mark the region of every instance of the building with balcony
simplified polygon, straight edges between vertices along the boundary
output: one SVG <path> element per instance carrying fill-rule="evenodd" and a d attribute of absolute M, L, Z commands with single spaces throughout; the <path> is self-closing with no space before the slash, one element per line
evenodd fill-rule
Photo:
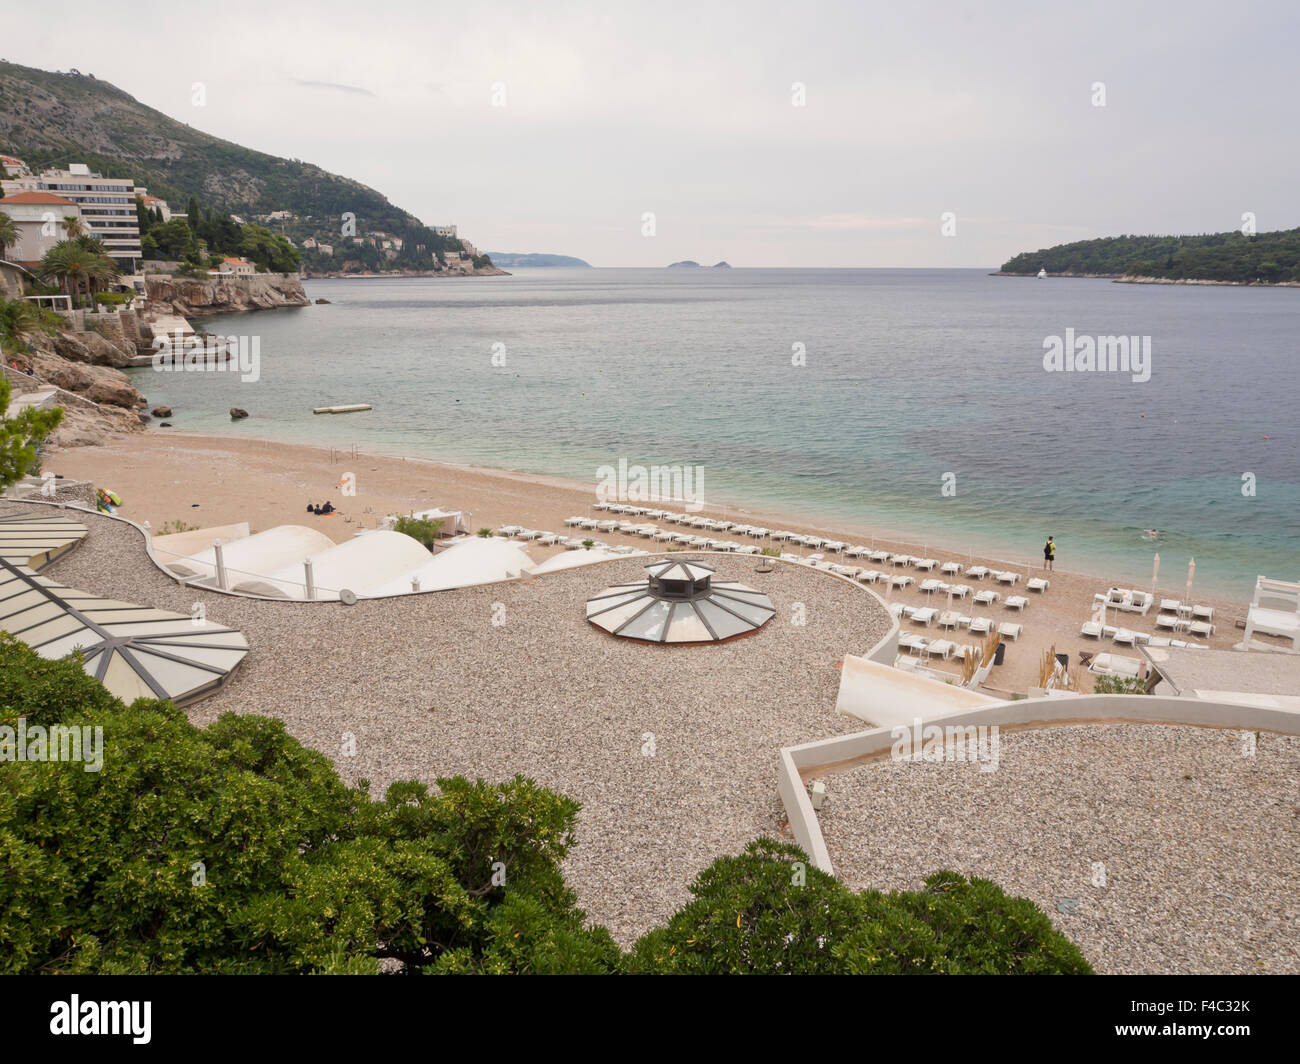
<path fill-rule="evenodd" d="M 77 207 L 86 233 L 101 240 L 124 274 L 134 274 L 141 255 L 139 231 L 135 200 L 136 186 L 133 179 L 106 178 L 91 171 L 85 164 L 73 163 L 65 170 L 49 170 L 0 181 L 5 200 L 23 193 L 44 192 L 69 201 Z"/>

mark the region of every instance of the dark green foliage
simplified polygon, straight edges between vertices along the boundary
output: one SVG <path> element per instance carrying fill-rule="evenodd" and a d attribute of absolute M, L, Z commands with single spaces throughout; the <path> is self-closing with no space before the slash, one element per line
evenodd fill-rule
<path fill-rule="evenodd" d="M 743 855 L 721 859 L 700 875 L 691 888 L 694 898 L 661 929 L 650 932 L 637 943 L 627 962 L 628 970 L 641 973 L 712 974 L 766 973 L 835 974 L 1091 973 L 1091 969 L 1077 948 L 1029 900 L 1007 897 L 993 882 L 942 872 L 930 877 L 921 892 L 852 892 L 814 867 L 797 847 L 762 838 L 750 844 Z"/>
<path fill-rule="evenodd" d="M 1125 236 L 1077 242 L 1015 256 L 1001 267 L 1003 273 L 1034 274 L 1045 268 L 1049 274 L 1085 274 L 1241 282 L 1300 281 L 1300 228 L 1248 236 L 1236 231 L 1195 236 Z"/>
<path fill-rule="evenodd" d="M 1114 677 L 1102 676 L 1096 678 L 1094 682 L 1094 693 L 1122 694 L 1147 694 L 1147 680 L 1136 677 Z"/>
<path fill-rule="evenodd" d="M 392 530 L 414 538 L 432 551 L 440 536 L 444 522 L 417 518 L 411 515 L 397 517 L 392 526 Z"/>
<path fill-rule="evenodd" d="M 61 422 L 64 413 L 61 407 L 45 410 L 29 408 L 14 416 L 6 416 L 12 387 L 4 376 L 0 374 L 0 491 L 23 477 L 39 469 L 38 447 Z M 4 306 L 0 306 L 0 323 L 4 320 Z"/>
<path fill-rule="evenodd" d="M 604 929 L 588 929 L 558 869 L 571 840 L 577 804 L 518 776 L 503 785 L 444 778 L 439 796 L 416 782 L 394 784 L 379 802 L 341 783 L 327 757 L 304 748 L 275 719 L 227 714 L 200 731 L 171 703 L 140 699 L 126 708 L 72 661 L 49 662 L 0 634 L 0 725 L 98 724 L 104 728 L 104 761 L 99 773 L 70 762 L 0 763 L 0 972 L 138 972 L 373 972 L 383 958 L 411 971 L 611 971 L 619 953 Z M 199 861 L 207 882 L 195 884 Z"/>

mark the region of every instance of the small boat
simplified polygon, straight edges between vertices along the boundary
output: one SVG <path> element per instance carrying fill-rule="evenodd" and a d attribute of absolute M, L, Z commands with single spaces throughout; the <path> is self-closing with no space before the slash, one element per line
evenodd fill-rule
<path fill-rule="evenodd" d="M 1041 268 L 1037 275 L 1036 275 L 1038 279 L 1044 279 L 1048 277 L 1048 275 L 1045 268 Z"/>
<path fill-rule="evenodd" d="M 348 405 L 341 405 L 313 408 L 313 414 L 335 414 L 368 411 L 372 409 L 371 404 L 352 404 Z"/>

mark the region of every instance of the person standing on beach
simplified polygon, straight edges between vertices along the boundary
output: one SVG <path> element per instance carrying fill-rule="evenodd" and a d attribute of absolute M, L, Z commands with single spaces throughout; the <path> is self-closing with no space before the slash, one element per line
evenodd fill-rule
<path fill-rule="evenodd" d="M 1054 571 L 1054 559 L 1056 546 L 1053 537 L 1049 536 L 1043 547 L 1044 559 L 1044 569 L 1050 571 Z"/>

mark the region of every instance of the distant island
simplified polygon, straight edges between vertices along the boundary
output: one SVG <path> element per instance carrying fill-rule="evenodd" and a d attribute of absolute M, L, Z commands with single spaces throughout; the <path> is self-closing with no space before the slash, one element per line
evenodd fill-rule
<path fill-rule="evenodd" d="M 511 268 L 546 267 L 572 267 L 591 268 L 591 264 L 579 258 L 563 255 L 543 253 L 514 253 L 488 252 L 487 255 L 496 266 Z"/>
<path fill-rule="evenodd" d="M 1002 264 L 1000 275 L 1033 276 L 1044 270 L 1049 276 L 1109 278 L 1132 283 L 1164 283 L 1270 285 L 1300 286 L 1300 228 L 1246 236 L 1239 231 L 1191 236 L 1122 236 L 1069 243 L 1034 252 L 1024 252 Z"/>
<path fill-rule="evenodd" d="M 700 263 L 693 260 L 683 260 L 681 261 L 672 263 L 666 268 L 703 268 Z M 717 263 L 711 268 L 716 269 L 728 269 L 733 268 L 725 260 Z"/>

